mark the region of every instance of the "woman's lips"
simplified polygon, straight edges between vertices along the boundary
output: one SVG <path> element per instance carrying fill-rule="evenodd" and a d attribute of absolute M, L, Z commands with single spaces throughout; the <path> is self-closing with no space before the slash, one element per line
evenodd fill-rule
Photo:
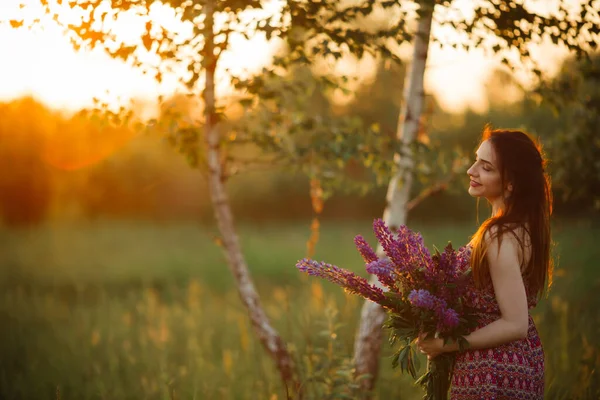
<path fill-rule="evenodd" d="M 476 187 L 481 186 L 480 184 L 474 181 L 470 181 L 470 186 L 472 187 Z"/>

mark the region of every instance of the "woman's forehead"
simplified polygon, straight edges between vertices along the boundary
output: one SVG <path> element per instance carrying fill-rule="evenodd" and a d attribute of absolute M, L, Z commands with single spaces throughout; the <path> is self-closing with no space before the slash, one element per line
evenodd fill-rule
<path fill-rule="evenodd" d="M 495 165 L 496 163 L 496 155 L 493 146 L 489 140 L 484 140 L 480 145 L 476 152 L 478 158 L 482 159 L 491 163 Z"/>

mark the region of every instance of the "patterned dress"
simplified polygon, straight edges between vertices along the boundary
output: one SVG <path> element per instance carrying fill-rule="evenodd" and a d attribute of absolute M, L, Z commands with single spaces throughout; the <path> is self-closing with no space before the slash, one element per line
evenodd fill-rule
<path fill-rule="evenodd" d="M 510 400 L 514 399 L 541 400 L 544 396 L 544 354 L 540 338 L 531 315 L 529 315 L 529 325 L 527 337 L 492 348 L 476 350 L 469 350 L 458 353 L 454 368 L 450 393 L 450 400 Z M 484 289 L 476 290 L 473 282 L 473 290 L 469 305 L 475 309 L 479 319 L 480 328 L 500 318 L 500 310 L 491 285 Z M 528 305 L 531 310 L 536 304 L 536 299 L 528 294 Z"/>

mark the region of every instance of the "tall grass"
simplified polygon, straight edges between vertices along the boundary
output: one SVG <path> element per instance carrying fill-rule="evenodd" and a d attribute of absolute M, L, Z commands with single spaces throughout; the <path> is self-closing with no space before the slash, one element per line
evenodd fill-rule
<path fill-rule="evenodd" d="M 215 239 L 216 230 L 191 224 L 157 225 L 128 222 L 101 221 L 91 224 L 45 226 L 32 230 L 0 232 L 0 324 L 0 398 L 14 399 L 47 398 L 78 399 L 282 399 L 286 396 L 271 362 L 255 338 Z M 308 398 L 355 398 L 351 360 L 354 335 L 362 302 L 331 285 L 307 278 L 296 271 L 293 264 L 304 255 L 310 226 L 285 224 L 264 226 L 241 226 L 243 247 L 266 310 L 294 354 Z M 557 253 L 561 256 L 555 285 L 550 298 L 542 302 L 535 312 L 546 350 L 549 398 L 592 398 L 598 388 L 598 299 L 595 295 L 600 275 L 595 266 L 600 252 L 593 239 L 600 232 L 589 223 L 568 222 L 556 226 Z M 374 242 L 368 221 L 347 223 L 325 223 L 315 257 L 363 273 L 362 262 L 351 241 L 359 232 Z M 417 399 L 420 394 L 410 380 L 390 368 L 391 348 L 384 346 L 376 398 Z M 443 246 L 447 240 L 462 245 L 475 226 L 418 226 L 429 245 Z"/>

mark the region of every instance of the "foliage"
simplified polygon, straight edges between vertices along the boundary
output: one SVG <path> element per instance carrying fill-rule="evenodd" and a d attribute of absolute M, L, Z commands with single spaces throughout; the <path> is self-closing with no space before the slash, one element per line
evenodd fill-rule
<path fill-rule="evenodd" d="M 502 55 L 505 63 L 514 67 L 514 52 L 525 63 L 534 62 L 529 48 L 546 40 L 563 45 L 580 56 L 594 49 L 598 40 L 597 0 L 571 2 L 559 1 L 555 13 L 540 13 L 525 4 L 525 0 L 513 1 L 496 0 L 475 2 L 473 14 L 457 12 L 451 0 L 426 0 L 403 3 L 385 0 L 366 0 L 346 5 L 334 0 L 316 2 L 289 0 L 276 4 L 254 0 L 188 1 L 127 0 L 109 4 L 100 0 L 74 0 L 69 2 L 42 1 L 47 13 L 66 27 L 75 47 L 102 48 L 116 58 L 120 58 L 153 75 L 159 81 L 168 73 L 174 74 L 186 88 L 186 94 L 199 98 L 203 88 L 202 74 L 206 69 L 215 72 L 221 55 L 230 48 L 230 39 L 235 36 L 248 38 L 262 36 L 268 40 L 284 44 L 281 52 L 259 76 L 243 78 L 224 72 L 244 95 L 241 105 L 249 110 L 251 134 L 238 139 L 244 146 L 247 140 L 275 154 L 269 160 L 285 159 L 289 164 L 325 181 L 325 187 L 356 189 L 363 194 L 374 186 L 372 175 L 351 185 L 344 178 L 345 171 L 355 163 L 374 172 L 375 185 L 385 181 L 384 171 L 390 171 L 392 164 L 386 153 L 404 152 L 393 144 L 378 142 L 387 123 L 381 120 L 364 122 L 357 118 L 335 116 L 328 110 L 313 115 L 307 102 L 318 89 L 321 96 L 328 90 L 344 88 L 344 77 L 334 77 L 327 73 L 316 76 L 317 84 L 284 79 L 299 65 L 317 66 L 325 60 L 336 60 L 349 55 L 360 59 L 366 54 L 399 62 L 398 46 L 413 39 L 406 22 L 418 17 L 424 3 L 436 4 L 436 22 L 462 32 L 453 43 L 436 36 L 432 40 L 445 46 L 483 49 Z M 168 122 L 171 141 L 183 152 L 193 166 L 200 165 L 202 156 L 202 119 L 194 118 L 183 124 Z M 132 16 L 141 21 L 134 34 L 127 37 L 118 34 L 116 23 Z M 208 36 L 205 14 L 208 4 L 218 18 L 217 30 Z M 289 137 L 297 132 L 304 137 L 317 136 L 302 149 L 290 145 Z M 422 160 L 420 172 L 437 170 L 429 164 L 438 160 L 431 150 Z M 225 104 L 217 98 L 218 105 L 207 104 L 211 114 L 223 121 Z M 234 132 L 222 132 L 222 145 L 232 146 L 230 138 L 246 131 L 238 129 Z M 81 19 L 67 20 L 65 8 L 73 9 Z M 229 168 L 228 174 L 235 174 L 246 159 Z M 273 121 L 280 121 L 285 128 L 277 127 L 280 135 L 274 134 Z M 331 132 L 315 129 L 319 125 L 332 127 Z M 160 12 L 169 17 L 161 20 L 155 18 Z M 12 21 L 12 26 L 20 26 L 25 21 Z M 207 38 L 215 36 L 216 43 L 207 43 Z M 24 23 L 36 25 L 35 20 Z M 240 154 L 233 151 L 228 156 Z"/>
<path fill-rule="evenodd" d="M 94 223 L 67 224 L 37 227 L 31 231 L 0 229 L 0 319 L 4 328 L 0 333 L 0 371 L 5 380 L 0 385 L 0 397 L 53 398 L 59 386 L 62 398 L 97 399 L 104 397 L 163 399 L 173 389 L 175 398 L 200 398 L 285 399 L 272 365 L 250 333 L 250 326 L 237 299 L 232 279 L 218 267 L 224 262 L 218 248 L 210 241 L 215 229 L 191 223 L 163 224 L 101 220 Z M 360 305 L 357 296 L 343 294 L 337 286 L 310 280 L 281 266 L 293 263 L 304 250 L 307 224 L 265 224 L 240 226 L 242 241 L 262 293 L 266 310 L 289 342 L 295 358 L 301 361 L 299 370 L 310 391 L 333 387 L 309 379 L 312 375 L 323 379 L 329 371 L 349 371 L 344 364 L 351 358 Z M 561 400 L 596 398 L 599 338 L 598 299 L 598 221 L 590 218 L 580 221 L 555 221 L 554 232 L 560 257 L 552 290 L 533 312 L 546 352 L 546 397 Z M 350 223 L 324 222 L 316 256 L 349 266 L 356 272 L 362 271 L 360 256 L 355 252 L 352 237 L 368 220 Z M 375 397 L 409 400 L 423 397 L 411 383 L 411 378 L 389 368 L 382 368 Z M 474 230 L 473 224 L 453 224 L 414 227 L 424 232 L 427 244 L 449 239 L 458 244 Z M 389 364 L 393 349 L 385 345 L 379 362 Z M 327 361 L 328 343 L 332 342 L 336 359 Z M 309 369 L 308 354 L 321 369 Z M 161 329 L 169 333 L 165 342 L 159 342 Z M 337 333 L 335 338 L 325 335 L 325 330 Z M 337 375 L 329 375 L 330 382 L 341 378 Z"/>
<path fill-rule="evenodd" d="M 346 90 L 347 79 L 327 73 L 311 74 L 301 70 L 302 66 L 316 66 L 348 56 L 361 58 L 366 54 L 398 62 L 398 46 L 413 39 L 406 22 L 418 17 L 420 1 L 400 5 L 394 1 L 370 0 L 348 5 L 331 0 L 315 2 L 289 0 L 273 5 L 266 2 L 230 0 L 212 2 L 218 21 L 213 54 L 208 54 L 205 12 L 206 2 L 131 0 L 108 4 L 99 0 L 75 0 L 68 2 L 44 1 L 47 13 L 65 26 L 75 47 L 101 47 L 114 57 L 123 59 L 160 80 L 168 73 L 174 74 L 186 88 L 184 93 L 198 99 L 203 88 L 202 73 L 208 68 L 215 72 L 221 55 L 230 48 L 230 38 L 261 36 L 282 46 L 281 51 L 259 75 L 242 78 L 220 69 L 218 73 L 230 78 L 242 96 L 241 104 L 246 110 L 245 116 L 234 128 L 225 118 L 225 102 L 217 96 L 216 108 L 211 111 L 222 123 L 221 145 L 224 150 L 225 179 L 250 166 L 283 161 L 288 165 L 322 181 L 326 196 L 336 190 L 357 191 L 362 194 L 384 184 L 394 171 L 393 153 L 404 153 L 395 143 L 395 120 L 362 118 L 332 112 L 326 96 L 336 90 Z M 594 1 L 579 3 L 581 14 L 568 14 L 562 1 L 556 14 L 543 15 L 531 10 L 521 1 L 498 1 L 477 2 L 473 16 L 455 12 L 452 1 L 437 1 L 436 21 L 464 32 L 452 44 L 434 36 L 433 41 L 445 45 L 483 48 L 504 54 L 506 63 L 513 64 L 507 54 L 514 49 L 524 61 L 530 60 L 530 47 L 548 38 L 580 53 L 590 50 L 596 43 L 598 26 L 595 22 Z M 179 149 L 193 166 L 203 166 L 202 117 L 171 115 L 164 106 L 161 121 L 156 127 L 168 134 L 169 141 Z M 412 145 L 417 148 L 419 183 L 424 187 L 462 169 L 452 162 L 461 158 L 459 153 L 450 155 L 448 160 L 438 156 L 439 144 L 432 145 L 421 139 Z M 134 34 L 126 36 L 119 35 L 116 23 L 134 15 L 141 21 Z M 241 155 L 249 146 L 256 146 L 267 151 L 268 155 L 247 160 Z M 64 8 L 73 9 L 83 19 L 67 20 Z M 323 108 L 316 107 L 315 97 L 319 97 Z M 160 20 L 155 17 L 160 13 L 169 17 Z M 36 21 L 23 21 L 29 26 Z"/>
<path fill-rule="evenodd" d="M 186 88 L 183 93 L 198 100 L 204 84 L 202 74 L 207 69 L 226 75 L 243 95 L 240 104 L 249 111 L 233 130 L 226 120 L 224 99 L 217 97 L 216 109 L 210 111 L 221 123 L 221 145 L 226 154 L 223 159 L 226 179 L 250 165 L 280 161 L 322 181 L 326 196 L 334 190 L 357 191 L 362 194 L 385 183 L 394 171 L 393 154 L 403 150 L 395 148 L 393 137 L 382 135 L 378 122 L 366 125 L 356 117 L 335 115 L 329 105 L 320 110 L 310 101 L 319 95 L 327 104 L 326 93 L 345 89 L 347 78 L 309 72 L 306 67 L 350 55 L 360 58 L 366 54 L 398 60 L 396 46 L 412 38 L 405 25 L 408 20 L 416 15 L 413 10 L 400 7 L 393 1 L 368 1 L 356 6 L 345 6 L 336 1 L 312 2 L 289 0 L 279 4 L 258 1 L 244 2 L 237 0 L 198 2 L 135 0 L 108 3 L 97 0 L 75 0 L 70 2 L 43 1 L 46 13 L 64 26 L 75 47 L 102 48 L 112 56 L 126 61 L 161 81 L 167 73 L 174 74 Z M 270 41 L 283 40 L 283 49 L 271 64 L 256 77 L 242 78 L 218 68 L 220 56 L 230 48 L 230 38 L 262 36 Z M 160 120 L 153 128 L 167 133 L 170 143 L 183 153 L 192 166 L 203 166 L 203 118 L 170 112 L 169 107 L 163 106 Z M 205 15 L 207 4 L 212 6 L 218 21 L 214 44 L 207 43 L 208 34 Z M 118 24 L 135 15 L 139 24 L 131 35 L 118 35 Z M 240 155 L 248 146 L 258 146 L 269 155 L 248 160 Z M 360 169 L 359 179 L 347 179 L 347 170 Z M 382 11 L 394 17 L 385 21 L 373 16 Z M 78 18 L 68 20 L 66 8 L 76 13 Z M 209 45 L 215 48 L 214 54 L 208 54 Z M 25 22 L 28 26 L 36 24 L 35 20 Z M 158 13 L 163 13 L 165 18 L 157 20 Z M 288 78 L 303 69 L 298 77 Z M 291 136 L 295 146 L 289 146 Z M 212 103 L 201 107 L 213 108 Z M 276 122 L 282 123 L 274 129 Z"/>
<path fill-rule="evenodd" d="M 337 115 L 325 94 L 337 88 L 334 77 L 317 76 L 308 68 L 296 67 L 288 73 L 281 74 L 265 68 L 262 75 L 246 81 L 234 80 L 235 85 L 249 94 L 247 110 L 241 118 L 233 124 L 236 140 L 255 144 L 268 155 L 276 157 L 293 171 L 301 172 L 320 181 L 328 196 L 335 190 L 364 193 L 372 189 L 374 185 L 384 185 L 394 168 L 390 150 L 393 144 L 389 137 L 381 133 L 378 124 L 366 126 L 361 119 L 349 114 Z"/>
<path fill-rule="evenodd" d="M 33 99 L 24 98 L 0 104 L 1 121 L 0 126 L 0 161 L 7 172 L 0 177 L 0 214 L 4 224 L 14 226 L 42 224 L 48 220 L 73 217 L 94 218 L 102 215 L 118 217 L 154 219 L 202 216 L 200 208 L 203 200 L 196 192 L 187 188 L 186 192 L 194 197 L 186 204 L 186 198 L 175 201 L 171 194 L 182 190 L 193 180 L 199 180 L 161 140 L 163 135 L 138 134 L 135 128 L 121 121 L 117 123 L 110 113 L 81 113 L 66 115 L 54 112 Z M 190 205 L 194 201 L 194 210 Z"/>
<path fill-rule="evenodd" d="M 324 320 L 317 321 L 319 331 L 314 340 L 312 332 L 307 337 L 307 349 L 300 356 L 302 360 L 299 364 L 305 369 L 299 373 L 305 376 L 305 381 L 303 385 L 307 387 L 305 396 L 311 399 L 322 399 L 326 400 L 341 399 L 365 399 L 369 397 L 362 389 L 360 383 L 361 377 L 357 375 L 351 357 L 345 355 L 344 347 L 340 340 L 343 329 L 347 326 L 340 321 L 339 312 L 335 303 L 329 302 L 324 311 Z"/>
<path fill-rule="evenodd" d="M 31 99 L 26 98 L 9 104 L 0 104 L 0 170 L 4 171 L 0 175 L 0 220 L 7 225 L 13 226 L 38 224 L 44 220 L 51 207 L 53 186 L 49 169 L 40 157 L 47 139 L 47 132 L 56 128 L 55 126 L 47 126 L 53 123 L 51 112 Z"/>
<path fill-rule="evenodd" d="M 564 46 L 579 57 L 596 49 L 600 33 L 600 22 L 598 18 L 598 0 L 557 1 L 555 12 L 545 13 L 532 10 L 525 0 L 492 0 L 475 2 L 473 18 L 461 14 L 461 18 L 446 18 L 439 21 L 442 26 L 449 26 L 461 33 L 454 42 L 450 42 L 444 37 L 434 37 L 434 41 L 468 50 L 478 48 L 488 52 L 501 54 L 503 64 L 514 67 L 518 60 L 532 65 L 532 72 L 539 76 L 541 72 L 536 66 L 536 61 L 531 54 L 531 48 L 545 40 Z M 452 11 L 452 2 L 445 0 L 439 2 Z M 518 59 L 510 58 L 516 52 Z"/>
<path fill-rule="evenodd" d="M 381 306 L 388 312 L 388 320 L 385 325 L 390 331 L 390 341 L 392 345 L 401 344 L 392 359 L 392 367 L 400 366 L 401 371 L 409 373 L 415 380 L 419 366 L 413 344 L 423 333 L 426 338 L 440 337 L 446 341 L 456 342 L 461 350 L 469 345 L 463 337 L 473 331 L 478 322 L 473 312 L 471 294 L 469 290 L 470 274 L 468 267 L 470 248 L 464 247 L 455 252 L 450 243 L 441 255 L 437 250 L 433 257 L 425 246 L 421 235 L 409 230 L 405 225 L 398 228 L 393 234 L 380 218 L 373 223 L 374 233 L 386 256 L 379 258 L 362 236 L 356 236 L 355 243 L 366 264 L 367 272 L 376 276 L 386 291 L 349 271 L 330 264 L 305 258 L 296 264 L 298 269 L 312 276 L 321 277 L 340 286 L 349 293 L 356 294 Z M 429 400 L 447 398 L 455 354 L 444 354 L 430 361 L 426 373 L 416 381 L 426 390 L 425 398 Z"/>
<path fill-rule="evenodd" d="M 597 161 L 600 156 L 598 141 L 598 94 L 599 90 L 598 69 L 598 55 L 594 54 L 588 59 L 567 58 L 556 77 L 546 79 L 537 86 L 529 90 L 521 88 L 521 97 L 511 103 L 490 100 L 490 108 L 485 112 L 480 114 L 467 110 L 462 116 L 460 123 L 454 125 L 450 123 L 451 118 L 446 119 L 444 124 L 436 128 L 432 136 L 449 144 L 458 146 L 466 151 L 474 149 L 476 144 L 472 132 L 479 131 L 485 123 L 490 123 L 494 126 L 523 129 L 539 137 L 543 145 L 544 151 L 550 162 L 549 169 L 552 179 L 555 206 L 558 213 L 563 215 L 574 214 L 598 210 L 598 195 L 600 186 L 600 174 Z M 489 96 L 495 96 L 503 90 L 508 90 L 504 87 L 491 87 Z"/>
<path fill-rule="evenodd" d="M 4 186 L 2 199 L 8 218 L 16 219 L 22 214 L 38 215 L 36 224 L 48 218 L 69 216 L 76 211 L 86 217 L 127 215 L 148 220 L 209 219 L 210 212 L 200 169 L 195 171 L 185 168 L 185 163 L 164 142 L 164 133 L 154 129 L 135 136 L 94 114 L 69 117 L 57 114 L 30 98 L 3 104 L 2 161 L 20 166 L 16 174 L 3 174 L 1 180 Z M 490 95 L 498 100 L 490 101 L 490 109 L 482 114 L 468 110 L 459 114 L 449 114 L 437 108 L 433 99 L 431 118 L 427 118 L 430 144 L 418 146 L 422 166 L 436 165 L 420 171 L 415 194 L 435 181 L 449 175 L 447 159 L 455 157 L 442 150 L 457 148 L 456 154 L 470 153 L 476 148 L 477 133 L 484 124 L 525 129 L 539 136 L 549 157 L 557 214 L 565 216 L 593 209 L 595 188 L 600 180 L 595 172 L 595 126 L 578 117 L 588 115 L 593 122 L 593 102 L 586 109 L 578 107 L 575 102 L 589 94 L 591 100 L 597 84 L 593 74 L 582 72 L 582 64 L 570 59 L 563 68 L 565 73 L 547 81 L 545 88 L 556 88 L 553 92 L 523 90 L 522 98 L 511 104 L 497 98 L 507 86 L 489 86 Z M 273 154 L 267 158 L 261 150 L 245 148 L 239 136 L 231 147 L 231 152 L 245 150 L 245 158 L 263 162 L 250 165 L 229 154 L 231 166 L 249 172 L 243 175 L 233 173 L 229 188 L 236 217 L 242 220 L 311 218 L 312 212 L 306 198 L 309 183 L 302 173 L 290 174 L 292 168 L 273 165 Z M 341 167 L 333 161 L 323 165 L 329 179 L 324 179 L 325 190 L 334 191 L 323 211 L 322 218 L 375 218 L 383 207 L 385 194 L 383 185 L 361 197 L 354 196 L 360 185 L 377 182 L 372 176 L 379 171 L 382 184 L 388 172 L 384 166 L 390 160 L 381 156 L 369 170 L 349 158 L 347 165 Z M 354 102 L 342 110 L 328 111 L 341 120 L 347 114 L 359 117 L 365 126 L 381 121 L 378 134 L 366 139 L 382 145 L 376 151 L 392 155 L 386 144 L 390 142 L 399 105 L 390 105 L 381 91 L 391 86 L 395 75 L 381 66 L 373 82 L 363 84 Z M 411 213 L 411 221 L 474 219 L 471 200 L 462 188 L 463 181 L 459 179 L 446 192 L 426 200 Z M 178 118 L 167 116 L 165 120 L 185 122 L 185 118 L 193 118 L 195 104 L 186 96 L 165 99 L 164 113 L 178 114 Z M 324 113 L 330 105 L 308 73 L 298 71 L 295 77 L 314 89 L 308 103 Z M 7 181 L 17 176 L 20 189 L 9 192 Z M 559 90 L 559 81 L 579 91 Z M 47 198 L 41 195 L 37 185 L 48 187 Z M 553 96 L 573 94 L 569 101 Z M 229 126 L 235 126 L 236 121 L 232 116 Z M 19 146 L 13 141 L 17 137 L 21 141 Z M 374 168 L 378 162 L 383 168 Z"/>
<path fill-rule="evenodd" d="M 548 148 L 553 165 L 553 184 L 562 202 L 581 205 L 587 209 L 600 210 L 600 132 L 599 128 L 600 124 L 600 55 L 596 54 L 592 57 L 582 61 L 567 60 L 556 78 L 544 83 L 537 89 L 543 100 L 554 109 L 560 120 L 557 131 L 550 139 Z"/>

